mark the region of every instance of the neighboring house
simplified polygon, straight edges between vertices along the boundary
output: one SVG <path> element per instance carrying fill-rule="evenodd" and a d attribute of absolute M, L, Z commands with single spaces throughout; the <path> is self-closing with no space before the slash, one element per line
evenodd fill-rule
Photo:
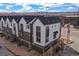
<path fill-rule="evenodd" d="M 1 20 L 1 25 L 2 29 L 1 29 L 5 34 L 6 30 L 5 31 L 6 23 L 6 16 L 0 16 Z"/>
<path fill-rule="evenodd" d="M 21 42 L 20 44 L 22 44 L 28 47 L 30 47 L 31 39 L 32 41 L 31 34 L 32 36 L 31 31 L 31 26 L 32 22 L 36 19 L 35 18 L 34 16 L 21 16 L 21 18 L 19 22 L 19 38 Z"/>
<path fill-rule="evenodd" d="M 6 26 L 4 27 L 8 26 L 6 27 L 9 28 L 8 30 L 13 32 L 9 33 L 13 35 L 11 36 L 14 36 L 18 38 L 16 41 L 18 41 L 19 44 L 26 46 L 29 48 L 33 49 L 37 51 L 42 52 L 45 50 L 45 51 L 49 48 L 55 44 L 56 44 L 56 43 L 60 37 L 61 35 L 61 21 L 59 17 L 55 16 L 49 17 L 51 16 L 7 16 L 6 21 Z M 3 21 L 4 18 L 1 18 L 0 24 L 3 24 L 4 25 L 5 20 Z M 4 23 L 1 23 L 2 22 Z"/>
<path fill-rule="evenodd" d="M 10 16 L 0 16 L 1 21 L 0 19 L 1 24 L 0 24 L 2 32 L 3 30 L 4 35 L 8 36 L 6 37 L 11 36 L 12 33 L 10 20 L 9 17 Z"/>
<path fill-rule="evenodd" d="M 11 24 L 12 20 L 12 19 L 9 15 L 6 20 L 6 25 L 8 28 L 12 28 L 12 22 Z"/>
<path fill-rule="evenodd" d="M 7 40 L 8 39 L 12 37 L 12 25 L 11 20 L 12 22 L 12 17 L 8 16 L 7 15 L 6 22 L 6 26 L 5 30 L 6 28 L 6 32 L 5 35 L 7 36 Z"/>
<path fill-rule="evenodd" d="M 18 30 L 19 30 L 18 26 L 19 27 L 20 16 L 11 16 L 13 17 L 12 22 L 12 34 L 17 37 L 19 37 Z"/>

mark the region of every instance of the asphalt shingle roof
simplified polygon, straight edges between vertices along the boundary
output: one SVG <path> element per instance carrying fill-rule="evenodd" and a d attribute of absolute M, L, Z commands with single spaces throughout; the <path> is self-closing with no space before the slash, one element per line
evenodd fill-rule
<path fill-rule="evenodd" d="M 2 17 L 4 20 L 4 21 L 8 18 L 10 21 L 11 23 L 12 19 L 16 19 L 14 20 L 18 23 L 22 17 L 24 18 L 27 23 L 28 23 L 34 19 L 35 17 L 41 21 L 44 25 L 56 23 L 61 22 L 60 18 L 57 16 L 28 16 L 24 15 L 20 16 L 22 15 L 18 16 L 19 15 L 15 16 L 0 16 L 0 20 Z"/>
<path fill-rule="evenodd" d="M 46 16 L 42 16 L 37 18 L 45 25 L 57 23 L 61 22 L 61 19 L 57 16 L 50 16 L 52 17 Z"/>

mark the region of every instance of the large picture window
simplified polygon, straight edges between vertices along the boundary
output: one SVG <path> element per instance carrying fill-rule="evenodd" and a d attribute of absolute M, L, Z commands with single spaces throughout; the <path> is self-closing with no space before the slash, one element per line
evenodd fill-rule
<path fill-rule="evenodd" d="M 36 26 L 36 41 L 40 43 L 41 41 L 41 27 L 40 26 Z"/>
<path fill-rule="evenodd" d="M 46 27 L 46 38 L 45 42 L 47 43 L 49 40 L 49 27 Z"/>

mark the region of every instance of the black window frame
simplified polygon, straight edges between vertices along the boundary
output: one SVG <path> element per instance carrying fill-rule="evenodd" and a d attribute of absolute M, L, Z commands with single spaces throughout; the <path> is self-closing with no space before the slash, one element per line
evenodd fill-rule
<path fill-rule="evenodd" d="M 36 42 L 41 43 L 41 27 L 40 26 L 36 26 Z"/>
<path fill-rule="evenodd" d="M 2 22 L 2 28 L 3 26 L 3 20 Z"/>
<path fill-rule="evenodd" d="M 49 26 L 47 26 L 46 29 L 46 33 L 45 37 L 46 37 L 45 43 L 49 42 Z"/>
<path fill-rule="evenodd" d="M 20 24 L 20 31 L 23 32 L 23 24 Z"/>

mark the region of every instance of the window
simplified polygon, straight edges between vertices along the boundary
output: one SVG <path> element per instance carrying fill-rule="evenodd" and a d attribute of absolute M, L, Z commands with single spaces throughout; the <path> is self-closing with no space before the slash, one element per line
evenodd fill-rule
<path fill-rule="evenodd" d="M 6 21 L 5 24 L 6 26 Z"/>
<path fill-rule="evenodd" d="M 23 24 L 20 24 L 20 31 L 23 32 Z"/>
<path fill-rule="evenodd" d="M 40 43 L 41 41 L 41 27 L 37 26 L 36 27 L 36 41 Z"/>
<path fill-rule="evenodd" d="M 45 42 L 47 43 L 49 40 L 49 27 L 46 27 L 46 38 Z"/>
<path fill-rule="evenodd" d="M 12 27 L 12 22 L 11 25 Z"/>
<path fill-rule="evenodd" d="M 13 29 L 16 36 L 16 26 L 13 22 Z"/>
<path fill-rule="evenodd" d="M 29 25 L 26 25 L 26 28 L 29 29 Z"/>
<path fill-rule="evenodd" d="M 53 26 L 52 27 L 53 29 Z"/>
<path fill-rule="evenodd" d="M 56 27 L 56 25 L 53 26 Z"/>
<path fill-rule="evenodd" d="M 7 22 L 7 29 L 9 27 Z"/>
<path fill-rule="evenodd" d="M 55 31 L 53 34 L 53 39 L 55 39 L 57 35 L 58 31 Z"/>
<path fill-rule="evenodd" d="M 2 28 L 3 26 L 3 21 L 2 23 Z"/>

